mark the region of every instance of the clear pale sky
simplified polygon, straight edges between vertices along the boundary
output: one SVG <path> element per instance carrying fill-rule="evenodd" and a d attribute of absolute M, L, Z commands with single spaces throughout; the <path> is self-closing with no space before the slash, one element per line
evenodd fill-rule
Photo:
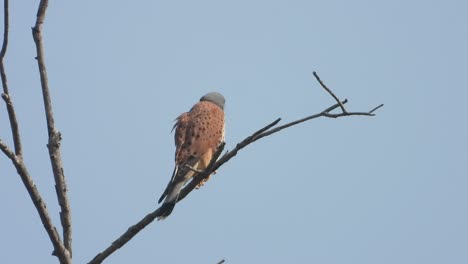
<path fill-rule="evenodd" d="M 57 126 L 63 135 L 62 151 L 73 214 L 75 263 L 85 263 L 106 247 L 125 230 L 155 208 L 173 169 L 174 145 L 171 130 L 174 118 L 191 107 L 205 92 L 218 91 L 226 96 L 226 137 L 228 149 L 257 129 L 279 117 L 285 122 L 319 112 L 334 103 L 313 78 L 312 71 L 316 71 L 338 96 L 349 99 L 348 110 L 366 111 L 381 103 L 386 105 L 373 117 L 354 117 L 338 119 L 318 119 L 289 129 L 251 145 L 219 170 L 205 186 L 180 203 L 168 220 L 153 223 L 108 259 L 106 263 L 215 263 L 224 258 L 227 263 L 366 263 L 468 263 L 468 124 L 466 115 L 468 54 L 468 5 L 466 1 L 164 1 L 86 1 L 50 1 L 44 30 L 47 64 Z M 17 109 L 27 165 L 47 204 L 55 224 L 59 225 L 58 208 L 46 146 L 47 136 L 31 29 L 34 22 L 38 1 L 11 1 L 11 31 L 6 63 L 10 88 Z M 0 263 L 58 263 L 51 255 L 52 246 L 27 193 L 9 160 L 0 156 Z M 12 144 L 6 113 L 3 105 L 0 112 L 0 137 Z"/>

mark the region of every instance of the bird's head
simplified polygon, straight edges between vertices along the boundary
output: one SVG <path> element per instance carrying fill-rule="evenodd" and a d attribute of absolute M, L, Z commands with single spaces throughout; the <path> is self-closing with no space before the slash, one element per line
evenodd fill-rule
<path fill-rule="evenodd" d="M 201 97 L 200 101 L 206 101 L 211 102 L 215 104 L 224 110 L 225 100 L 224 96 L 221 94 L 217 92 L 211 92 Z"/>

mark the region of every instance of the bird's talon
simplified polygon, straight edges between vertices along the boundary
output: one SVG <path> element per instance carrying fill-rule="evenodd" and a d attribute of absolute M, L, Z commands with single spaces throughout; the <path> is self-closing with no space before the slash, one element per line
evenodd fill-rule
<path fill-rule="evenodd" d="M 199 189 L 203 186 L 204 186 L 205 182 L 205 180 L 202 180 L 195 188 L 198 190 Z"/>

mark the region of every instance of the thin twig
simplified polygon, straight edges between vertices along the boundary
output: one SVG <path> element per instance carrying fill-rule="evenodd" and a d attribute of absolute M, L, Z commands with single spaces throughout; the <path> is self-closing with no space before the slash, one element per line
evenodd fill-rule
<path fill-rule="evenodd" d="M 332 91 L 324 87 L 332 97 L 334 97 L 337 103 L 327 108 L 321 112 L 286 124 L 275 128 L 274 127 L 280 122 L 281 118 L 276 120 L 255 132 L 236 145 L 234 149 L 225 153 L 222 157 L 218 159 L 224 148 L 225 144 L 223 143 L 219 146 L 206 169 L 195 176 L 192 179 L 181 191 L 178 198 L 178 202 L 184 199 L 199 183 L 205 179 L 220 167 L 236 155 L 241 149 L 262 138 L 278 132 L 286 128 L 320 117 L 326 117 L 335 118 L 345 116 L 361 115 L 370 116 L 374 115 L 374 111 L 383 106 L 384 105 L 380 105 L 368 112 L 347 112 L 344 107 L 348 100 L 341 101 Z M 146 216 L 136 224 L 132 226 L 118 238 L 107 248 L 103 251 L 95 256 L 88 264 L 97 264 L 102 262 L 110 255 L 118 249 L 122 247 L 144 228 L 162 214 L 162 206 Z M 332 114 L 329 112 L 341 107 L 342 113 L 336 114 Z M 321 82 L 316 73 L 314 71 L 314 76 Z"/>
<path fill-rule="evenodd" d="M 3 92 L 2 97 L 6 104 L 12 134 L 15 150 L 16 155 L 22 156 L 22 146 L 20 137 L 19 128 L 13 104 L 9 92 L 6 71 L 4 64 L 4 60 L 6 53 L 8 45 L 9 35 L 9 0 L 4 0 L 4 25 L 3 40 L 2 47 L 0 53 L 0 74 L 2 82 Z"/>
<path fill-rule="evenodd" d="M 373 114 L 373 112 L 374 112 L 380 108 L 384 106 L 384 104 L 380 104 L 380 105 L 369 111 L 369 114 Z"/>
<path fill-rule="evenodd" d="M 0 139 L 0 148 L 2 151 L 8 158 L 12 160 L 16 158 L 16 156 L 14 152 L 7 146 L 5 142 L 2 142 L 4 141 Z"/>
<path fill-rule="evenodd" d="M 221 264 L 225 263 L 225 259 L 223 259 L 218 262 L 217 263 L 217 264 Z"/>
<path fill-rule="evenodd" d="M 72 236 L 71 213 L 69 202 L 67 195 L 67 188 L 61 157 L 60 147 L 61 135 L 55 127 L 50 93 L 48 85 L 47 72 L 45 64 L 45 55 L 42 34 L 42 29 L 48 4 L 48 0 L 41 0 L 38 8 L 37 17 L 35 25 L 32 29 L 33 38 L 36 46 L 37 58 L 41 82 L 42 91 L 49 139 L 47 144 L 52 168 L 56 185 L 55 186 L 58 200 L 61 210 L 60 217 L 63 230 L 64 247 L 66 248 L 70 256 L 72 255 Z"/>
<path fill-rule="evenodd" d="M 273 129 L 264 132 L 257 136 L 256 140 L 257 140 L 266 136 L 268 136 L 274 133 L 276 133 L 286 128 L 314 119 L 319 117 L 324 116 L 324 114 L 329 112 L 339 107 L 339 104 L 332 105 L 334 106 L 329 107 L 320 113 L 309 116 L 283 125 Z M 343 100 L 345 101 L 341 102 L 342 104 L 346 104 L 348 100 Z"/>
<path fill-rule="evenodd" d="M 347 112 L 344 106 L 339 99 L 322 81 L 316 72 L 314 70 L 313 74 L 319 83 L 322 87 L 323 88 L 332 96 L 339 105 L 343 113 L 345 113 Z"/>
<path fill-rule="evenodd" d="M 8 0 L 4 0 L 4 27 L 3 42 L 2 47 L 0 52 L 0 56 L 3 61 L 3 59 L 6 53 L 9 37 L 9 2 Z"/>

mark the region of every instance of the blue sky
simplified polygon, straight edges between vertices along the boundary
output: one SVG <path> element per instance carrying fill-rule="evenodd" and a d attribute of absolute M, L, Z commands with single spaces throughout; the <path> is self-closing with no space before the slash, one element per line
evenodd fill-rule
<path fill-rule="evenodd" d="M 106 263 L 215 263 L 223 258 L 230 263 L 468 263 L 468 231 L 468 146 L 465 101 L 468 95 L 465 77 L 468 64 L 468 4 L 463 1 L 93 1 L 51 1 L 44 30 L 47 64 L 57 125 L 63 136 L 62 150 L 73 214 L 75 263 L 84 263 L 106 247 L 125 230 L 153 209 L 172 172 L 174 149 L 171 130 L 174 118 L 191 107 L 205 92 L 218 91 L 226 96 L 226 137 L 228 149 L 257 129 L 279 117 L 286 122 L 319 112 L 334 103 L 313 78 L 312 71 L 316 71 L 338 96 L 349 99 L 348 110 L 365 111 L 385 102 L 375 117 L 353 117 L 338 119 L 318 119 L 289 129 L 251 145 L 219 170 L 206 185 L 179 204 L 167 220 L 154 223 L 108 259 Z M 24 145 L 25 159 L 33 177 L 47 204 L 55 224 L 59 224 L 58 207 L 46 148 L 47 136 L 31 30 L 35 18 L 37 1 L 12 1 L 10 43 L 6 59 L 10 89 L 17 109 Z M 9 161 L 0 157 L 0 203 L 3 210 L 0 231 L 0 262 L 5 263 L 50 263 L 52 247 L 28 195 Z M 6 111 L 0 112 L 0 137 L 11 143 Z"/>

